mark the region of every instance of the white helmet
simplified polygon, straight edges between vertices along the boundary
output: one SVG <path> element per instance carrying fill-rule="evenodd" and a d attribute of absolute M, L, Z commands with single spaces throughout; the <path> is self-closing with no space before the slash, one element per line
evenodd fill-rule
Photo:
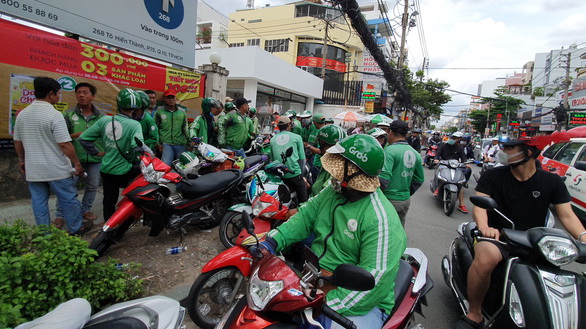
<path fill-rule="evenodd" d="M 463 137 L 463 133 L 458 131 L 456 132 L 454 132 L 451 136 L 455 138 L 461 138 Z"/>

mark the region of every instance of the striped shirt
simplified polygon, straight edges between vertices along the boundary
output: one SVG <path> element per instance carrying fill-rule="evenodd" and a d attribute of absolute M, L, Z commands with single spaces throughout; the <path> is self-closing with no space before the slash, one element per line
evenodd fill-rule
<path fill-rule="evenodd" d="M 63 152 L 58 144 L 71 141 L 65 120 L 62 114 L 53 107 L 50 103 L 43 101 L 36 100 L 31 104 L 19 113 L 16 119 L 14 131 L 14 141 L 22 141 L 25 152 L 25 164 L 26 180 L 32 182 L 37 182 L 52 181 L 67 178 L 72 176 L 72 167 L 71 162 Z"/>

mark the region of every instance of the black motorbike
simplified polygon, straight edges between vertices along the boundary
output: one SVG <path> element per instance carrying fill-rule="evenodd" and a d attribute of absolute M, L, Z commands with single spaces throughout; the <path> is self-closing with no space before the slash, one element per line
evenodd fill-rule
<path fill-rule="evenodd" d="M 437 188 L 438 192 L 437 197 L 443 204 L 444 213 L 448 216 L 452 214 L 455 208 L 460 190 L 465 186 L 467 180 L 462 170 L 458 168 L 466 168 L 466 164 L 462 163 L 457 160 L 441 160 L 433 178 L 430 183 L 430 188 L 433 194 Z"/>
<path fill-rule="evenodd" d="M 512 229 L 502 229 L 499 243 L 503 244 L 510 252 L 510 256 L 498 265 L 492 274 L 490 287 L 483 303 L 482 312 L 485 320 L 484 328 L 536 328 L 545 329 L 552 328 L 577 329 L 586 327 L 586 314 L 582 300 L 586 295 L 586 275 L 564 270 L 559 267 L 575 262 L 586 263 L 586 244 L 575 240 L 565 230 L 543 227 L 532 228 L 526 231 L 515 230 L 512 222 L 497 210 L 497 203 L 489 197 L 473 196 L 470 199 L 475 206 L 496 212 L 511 224 Z M 468 313 L 469 305 L 467 294 L 467 277 L 474 255 L 474 240 L 495 240 L 482 237 L 474 222 L 461 224 L 458 230 L 459 235 L 452 243 L 448 254 L 442 261 L 442 271 L 446 283 L 452 290 L 464 314 Z"/>

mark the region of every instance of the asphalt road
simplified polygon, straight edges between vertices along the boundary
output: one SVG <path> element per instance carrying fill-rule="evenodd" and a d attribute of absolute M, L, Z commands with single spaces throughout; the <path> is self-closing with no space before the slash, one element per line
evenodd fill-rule
<path fill-rule="evenodd" d="M 434 283 L 434 287 L 427 296 L 428 307 L 423 307 L 424 318 L 416 314 L 416 322 L 420 323 L 426 328 L 442 329 L 451 328 L 461 314 L 455 298 L 443 280 L 440 266 L 442 257 L 447 254 L 451 242 L 457 235 L 457 228 L 460 223 L 473 220 L 471 215 L 472 205 L 469 200 L 469 196 L 474 194 L 476 182 L 472 176 L 469 182 L 469 188 L 464 190 L 465 196 L 465 204 L 470 214 L 464 214 L 457 210 L 448 217 L 443 212 L 443 208 L 439 201 L 434 198 L 428 185 L 435 171 L 425 168 L 425 181 L 422 187 L 411 197 L 411 205 L 406 220 L 406 230 L 408 238 L 408 247 L 418 248 L 422 250 L 428 258 L 429 274 Z M 473 164 L 472 169 L 473 173 L 478 173 L 480 168 Z"/>

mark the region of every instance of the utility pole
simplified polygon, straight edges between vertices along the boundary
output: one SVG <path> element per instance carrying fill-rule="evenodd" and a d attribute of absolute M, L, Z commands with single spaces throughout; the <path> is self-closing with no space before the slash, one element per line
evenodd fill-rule
<path fill-rule="evenodd" d="M 565 117 L 567 118 L 569 107 L 569 93 L 570 77 L 571 57 L 571 53 L 569 50 L 568 53 L 564 55 L 567 59 L 565 61 L 561 61 L 566 63 L 565 70 L 566 68 L 566 73 L 564 83 L 564 93 L 563 108 L 563 112 L 566 116 L 559 116 L 561 119 L 561 117 Z M 559 120 L 556 116 L 556 129 L 557 131 L 561 131 L 562 125 L 561 120 Z"/>
<path fill-rule="evenodd" d="M 398 69 L 402 71 L 402 66 L 403 68 L 405 58 L 404 54 L 405 50 L 406 37 L 408 25 L 408 21 L 409 15 L 408 11 L 409 1 L 405 0 L 404 8 L 404 12 L 402 18 L 402 24 L 401 22 L 402 28 L 401 40 L 400 51 L 400 55 L 398 65 Z"/>
<path fill-rule="evenodd" d="M 328 31 L 330 24 L 330 22 L 325 19 L 324 18 L 325 25 L 325 29 L 324 42 L 322 50 L 322 66 L 321 77 L 324 81 L 325 80 L 326 74 L 326 62 L 327 58 L 328 42 Z"/>
<path fill-rule="evenodd" d="M 485 132 L 485 137 L 488 137 L 490 134 L 490 110 L 492 106 L 492 100 L 489 100 L 489 106 L 487 112 L 487 122 Z"/>

